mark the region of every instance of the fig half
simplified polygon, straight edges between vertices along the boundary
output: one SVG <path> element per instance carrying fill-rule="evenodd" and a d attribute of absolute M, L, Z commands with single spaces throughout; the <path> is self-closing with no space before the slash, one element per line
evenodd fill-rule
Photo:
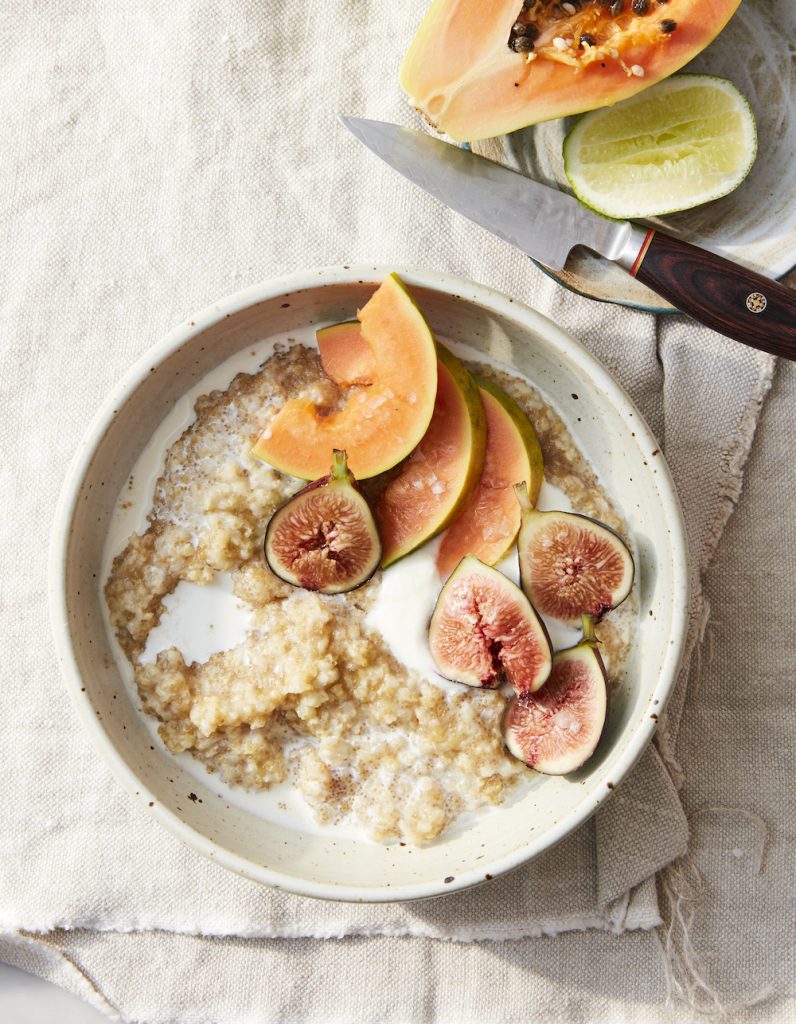
<path fill-rule="evenodd" d="M 580 768 L 593 753 L 600 739 L 606 718 L 607 690 L 604 666 L 596 645 L 591 616 L 584 616 L 584 637 L 578 645 L 555 654 L 549 679 L 538 692 L 522 694 L 509 702 L 503 720 L 504 741 L 511 754 L 542 774 L 563 775 Z"/>
<path fill-rule="evenodd" d="M 604 524 L 583 515 L 559 511 L 541 512 L 531 507 L 526 486 L 523 482 L 514 487 L 522 509 L 522 521 L 518 541 L 519 564 L 522 589 L 540 613 L 571 625 L 577 625 L 583 614 L 590 614 L 598 622 L 603 614 L 621 604 L 628 596 L 634 580 L 634 562 L 629 549 L 620 536 Z"/>
<path fill-rule="evenodd" d="M 478 687 L 495 688 L 505 679 L 521 694 L 536 690 L 545 682 L 551 670 L 552 652 L 546 629 L 528 600 L 519 588 L 500 572 L 471 556 L 464 556 L 440 592 L 429 626 L 429 643 L 431 655 L 440 673 L 451 680 Z"/>
<path fill-rule="evenodd" d="M 381 544 L 374 519 L 366 500 L 359 490 L 354 477 L 348 469 L 345 451 L 334 449 L 330 474 L 311 483 L 291 497 L 271 518 L 265 534 L 265 558 L 272 571 L 284 581 L 295 586 L 328 594 L 346 592 L 361 586 L 373 575 L 381 560 Z"/>

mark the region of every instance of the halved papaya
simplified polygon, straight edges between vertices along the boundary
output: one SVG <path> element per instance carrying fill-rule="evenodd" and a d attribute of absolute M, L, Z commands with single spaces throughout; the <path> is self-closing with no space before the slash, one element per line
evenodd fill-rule
<path fill-rule="evenodd" d="M 482 0 L 434 0 L 404 59 L 400 81 L 412 104 L 436 127 L 458 141 L 474 141 L 509 132 L 528 125 L 613 104 L 674 73 L 694 57 L 718 35 L 737 8 L 741 0 L 495 0 L 487 6 Z"/>
<path fill-rule="evenodd" d="M 442 346 L 438 346 L 438 386 L 434 410 L 428 430 L 419 444 L 381 494 L 374 510 L 383 550 L 382 565 L 386 567 L 412 551 L 444 529 L 453 520 L 476 486 L 483 468 L 487 430 L 485 414 L 479 390 L 470 374 L 460 361 Z"/>
<path fill-rule="evenodd" d="M 333 448 L 347 451 L 349 467 L 359 481 L 386 471 L 405 458 L 417 445 L 425 433 L 432 416 L 437 388 L 437 361 L 435 340 L 418 307 L 396 274 L 389 275 L 358 314 L 362 336 L 371 351 L 374 365 L 374 383 L 353 389 L 342 408 L 327 414 L 307 398 L 290 399 L 270 420 L 252 449 L 254 455 L 284 472 L 305 479 L 317 479 L 326 472 Z"/>
<path fill-rule="evenodd" d="M 521 512 L 513 488 L 514 484 L 523 481 L 527 482 L 530 502 L 535 505 L 543 479 L 543 460 L 538 438 L 532 424 L 520 406 L 493 382 L 476 375 L 475 379 L 480 389 L 486 415 L 487 437 L 483 470 L 477 486 L 457 517 L 444 534 L 437 554 L 436 563 L 441 579 L 446 579 L 464 557 L 470 555 L 489 565 L 495 565 L 507 553 L 518 533 L 521 522 Z"/>

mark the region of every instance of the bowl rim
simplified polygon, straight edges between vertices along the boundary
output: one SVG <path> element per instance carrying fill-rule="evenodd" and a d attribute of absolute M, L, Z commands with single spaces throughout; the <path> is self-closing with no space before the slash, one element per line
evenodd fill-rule
<path fill-rule="evenodd" d="M 459 873 L 453 883 L 428 881 L 381 889 L 300 879 L 260 865 L 208 838 L 159 801 L 125 761 L 96 715 L 88 694 L 84 689 L 69 631 L 69 597 L 66 591 L 66 556 L 81 488 L 100 443 L 116 414 L 155 368 L 193 337 L 229 317 L 260 303 L 301 291 L 337 284 L 376 283 L 394 271 L 409 285 L 464 298 L 483 309 L 520 322 L 543 337 L 546 344 L 581 368 L 625 421 L 632 415 L 637 442 L 651 450 L 659 446 L 644 418 L 626 393 L 582 343 L 530 306 L 488 286 L 442 272 L 373 264 L 351 264 L 299 271 L 260 282 L 218 300 L 178 324 L 141 355 L 104 400 L 85 431 L 72 458 L 59 495 L 51 535 L 48 571 L 48 600 L 51 631 L 61 672 L 74 707 L 93 743 L 120 784 L 173 836 L 204 856 L 250 880 L 304 896 L 346 902 L 386 903 L 430 898 L 459 891 L 484 882 L 484 865 Z M 689 579 L 685 527 L 677 494 L 666 461 L 656 459 L 657 485 L 670 534 L 674 586 L 671 633 L 657 683 L 651 695 L 660 716 L 674 685 L 684 653 L 688 613 Z M 488 865 L 491 878 L 510 871 L 557 844 L 587 820 L 621 782 L 645 750 L 659 723 L 646 715 L 629 738 L 612 771 L 612 784 L 592 791 L 580 806 L 538 837 Z"/>

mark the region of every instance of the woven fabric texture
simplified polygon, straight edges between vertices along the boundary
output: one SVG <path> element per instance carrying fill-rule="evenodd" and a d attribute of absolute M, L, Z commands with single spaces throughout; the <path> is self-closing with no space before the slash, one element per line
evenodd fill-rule
<path fill-rule="evenodd" d="M 19 934 L 68 929 L 150 933 L 149 956 L 169 957 L 162 931 L 204 936 L 416 936 L 460 939 L 519 938 L 589 927 L 616 932 L 656 926 L 660 916 L 653 875 L 686 851 L 688 828 L 675 783 L 680 781 L 671 753 L 687 691 L 685 669 L 663 728 L 667 742 L 650 750 L 600 813 L 552 853 L 487 887 L 424 905 L 371 908 L 325 904 L 262 889 L 209 864 L 164 833 L 122 793 L 78 726 L 51 652 L 44 594 L 48 532 L 65 465 L 105 393 L 139 354 L 191 310 L 267 276 L 303 267 L 370 261 L 438 268 L 486 283 L 535 306 L 582 340 L 626 387 L 661 441 L 683 502 L 694 573 L 689 652 L 705 619 L 701 581 L 738 493 L 760 406 L 771 381 L 773 361 L 676 317 L 657 324 L 651 315 L 598 304 L 564 291 L 502 242 L 458 217 L 398 178 L 337 127 L 339 111 L 417 124 L 396 87 L 396 67 L 416 18 L 383 0 L 331 0 L 321 20 L 268 0 L 115 3 L 63 0 L 55 4 L 8 3 L 0 11 L 0 109 L 4 126 L 0 167 L 0 356 L 2 479 L 7 511 L 0 524 L 4 709 L 0 729 L 7 765 L 0 819 L 0 929 L 19 952 Z"/>

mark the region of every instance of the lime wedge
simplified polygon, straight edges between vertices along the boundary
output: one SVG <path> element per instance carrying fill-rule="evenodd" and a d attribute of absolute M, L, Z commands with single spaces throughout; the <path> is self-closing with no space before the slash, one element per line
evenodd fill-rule
<path fill-rule="evenodd" d="M 566 174 L 578 199 L 599 213 L 616 218 L 648 218 L 690 208 L 728 194 L 742 182 L 751 169 L 758 148 L 754 116 L 746 98 L 729 80 L 706 75 L 682 74 L 663 81 L 617 105 L 588 113 L 578 120 L 565 139 L 563 150 Z"/>

